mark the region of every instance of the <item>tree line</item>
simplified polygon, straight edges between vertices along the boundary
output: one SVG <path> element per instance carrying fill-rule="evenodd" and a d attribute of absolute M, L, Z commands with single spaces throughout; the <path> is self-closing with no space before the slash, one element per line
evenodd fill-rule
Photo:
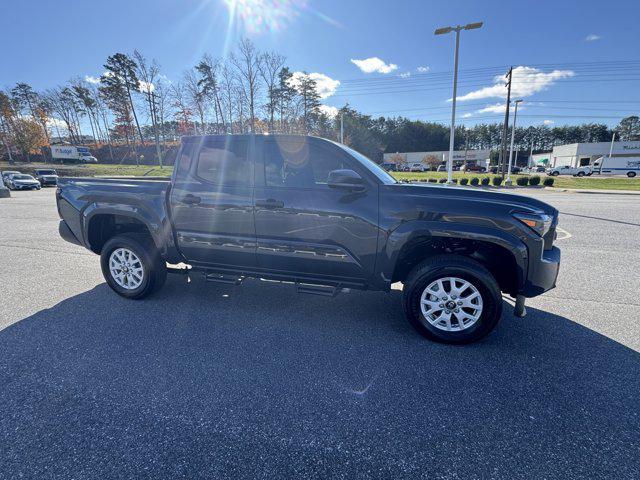
<path fill-rule="evenodd" d="M 5 157 L 16 151 L 24 160 L 41 152 L 55 140 L 65 139 L 74 144 L 93 144 L 105 146 L 110 162 L 139 161 L 140 147 L 155 145 L 155 163 L 162 165 L 167 145 L 174 143 L 183 135 L 199 134 L 270 133 L 310 134 L 338 140 L 341 117 L 344 121 L 345 143 L 380 162 L 383 152 L 448 150 L 449 128 L 443 124 L 396 117 L 374 117 L 359 112 L 348 105 L 342 107 L 336 116 L 329 116 L 321 107 L 321 96 L 315 79 L 305 72 L 293 72 L 286 64 L 286 57 L 276 52 L 260 52 L 249 39 L 242 39 L 234 51 L 223 59 L 205 55 L 177 80 L 168 81 L 156 59 L 149 60 L 136 49 L 132 54 L 116 53 L 106 58 L 103 74 L 98 78 L 73 78 L 65 84 L 42 91 L 36 91 L 26 82 L 0 91 L 0 136 L 5 147 L 2 153 Z M 640 139 L 640 118 L 633 116 L 625 118 L 613 131 L 607 125 L 590 123 L 576 126 L 554 126 L 542 125 L 516 128 L 515 143 L 520 150 L 544 151 L 564 143 L 609 141 L 614 130 L 621 140 Z M 503 125 L 495 123 L 456 128 L 456 149 L 500 149 Z"/>

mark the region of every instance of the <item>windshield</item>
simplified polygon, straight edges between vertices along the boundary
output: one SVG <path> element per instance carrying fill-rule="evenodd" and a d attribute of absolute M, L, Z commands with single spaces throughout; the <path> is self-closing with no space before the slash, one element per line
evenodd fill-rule
<path fill-rule="evenodd" d="M 385 184 L 393 184 L 398 183 L 393 176 L 392 176 L 379 165 L 367 157 L 356 151 L 340 143 L 335 143 L 340 147 L 354 157 L 361 164 L 370 171 L 381 181 Z"/>
<path fill-rule="evenodd" d="M 56 174 L 55 170 L 38 170 L 37 173 L 41 175 L 56 175 Z"/>
<path fill-rule="evenodd" d="M 29 175 L 14 175 L 13 174 L 12 179 L 17 180 L 31 180 L 34 178 Z"/>

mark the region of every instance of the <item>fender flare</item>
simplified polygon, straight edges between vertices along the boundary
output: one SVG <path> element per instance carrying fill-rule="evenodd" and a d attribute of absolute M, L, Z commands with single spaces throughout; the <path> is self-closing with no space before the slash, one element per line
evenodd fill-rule
<path fill-rule="evenodd" d="M 528 249 L 522 240 L 504 231 L 483 226 L 424 220 L 416 220 L 401 224 L 389 234 L 384 248 L 381 252 L 382 257 L 378 271 L 380 278 L 387 283 L 391 282 L 400 255 L 404 246 L 417 238 L 433 238 L 466 239 L 486 242 L 502 247 L 512 254 L 518 267 L 518 282 L 520 286 L 524 284 L 527 275 L 528 265 Z"/>
<path fill-rule="evenodd" d="M 147 209 L 136 206 L 113 203 L 104 203 L 94 202 L 87 205 L 83 210 L 81 214 L 83 238 L 83 243 L 91 250 L 93 250 L 89 240 L 89 227 L 93 218 L 97 215 L 110 215 L 133 218 L 146 226 L 150 233 L 153 241 L 162 256 L 166 255 L 168 246 L 165 239 L 164 232 L 167 227 L 163 221 L 156 215 Z"/>

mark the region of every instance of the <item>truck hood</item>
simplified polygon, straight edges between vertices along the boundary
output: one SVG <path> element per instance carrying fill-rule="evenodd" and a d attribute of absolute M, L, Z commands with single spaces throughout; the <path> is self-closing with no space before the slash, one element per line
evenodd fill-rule
<path fill-rule="evenodd" d="M 508 208 L 514 211 L 537 213 L 545 213 L 551 216 L 556 216 L 558 212 L 555 208 L 548 204 L 535 198 L 499 191 L 492 191 L 483 189 L 476 187 L 462 187 L 444 186 L 437 184 L 431 184 L 399 183 L 390 186 L 398 189 L 405 195 L 414 195 L 418 197 L 432 198 L 436 197 L 443 200 L 458 201 L 469 201 L 481 203 L 484 202 L 497 205 Z"/>

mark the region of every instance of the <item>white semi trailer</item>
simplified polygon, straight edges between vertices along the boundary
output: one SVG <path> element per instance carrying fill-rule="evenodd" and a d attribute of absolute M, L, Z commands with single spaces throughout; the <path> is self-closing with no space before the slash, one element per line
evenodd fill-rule
<path fill-rule="evenodd" d="M 88 147 L 79 147 L 67 145 L 51 145 L 52 157 L 54 161 L 60 161 L 60 163 L 98 163 L 97 159 L 93 156 L 91 154 Z"/>

